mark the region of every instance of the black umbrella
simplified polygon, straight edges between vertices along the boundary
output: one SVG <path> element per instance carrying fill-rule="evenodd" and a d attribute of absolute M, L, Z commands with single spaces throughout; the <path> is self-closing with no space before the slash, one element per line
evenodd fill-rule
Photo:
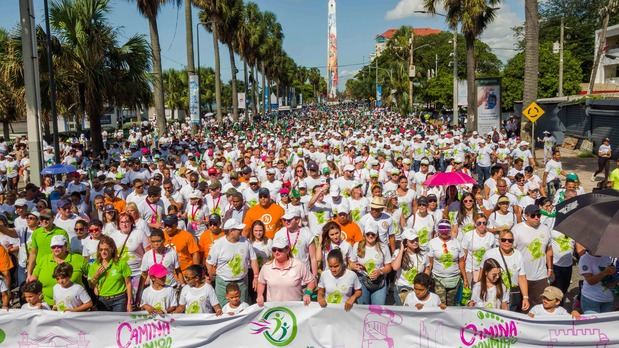
<path fill-rule="evenodd" d="M 586 247 L 591 254 L 608 256 L 619 257 L 619 195 L 597 193 L 578 196 L 573 198 L 562 203 L 557 206 L 557 219 L 554 229 L 563 233 Z"/>

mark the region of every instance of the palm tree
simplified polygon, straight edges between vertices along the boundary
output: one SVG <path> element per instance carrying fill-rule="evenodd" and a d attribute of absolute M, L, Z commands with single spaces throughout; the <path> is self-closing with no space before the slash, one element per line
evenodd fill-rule
<path fill-rule="evenodd" d="M 539 57 L 539 25 L 538 0 L 525 0 L 525 53 L 524 74 L 523 107 L 527 107 L 529 104 L 537 99 L 538 85 Z M 520 136 L 524 140 L 532 142 L 530 131 L 531 125 L 527 118 L 521 116 L 521 129 Z"/>
<path fill-rule="evenodd" d="M 176 110 L 185 110 L 184 106 L 187 99 L 188 89 L 188 85 L 185 83 L 189 80 L 183 78 L 184 72 L 171 69 L 164 71 L 163 75 L 165 96 L 166 97 L 165 102 L 167 108 L 171 110 L 171 119 L 174 119 Z"/>
<path fill-rule="evenodd" d="M 60 0 L 52 4 L 50 11 L 50 22 L 63 46 L 60 58 L 68 68 L 67 79 L 73 83 L 71 87 L 80 97 L 80 102 L 89 119 L 91 140 L 94 153 L 99 154 L 103 147 L 100 118 L 104 111 L 106 103 L 110 105 L 115 103 L 119 105 L 133 106 L 150 101 L 149 77 L 147 73 L 151 67 L 151 53 L 147 42 L 143 36 L 134 36 L 121 46 L 118 45 L 115 31 L 108 23 L 106 16 L 110 11 L 109 0 Z"/>
<path fill-rule="evenodd" d="M 10 130 L 10 123 L 25 115 L 25 90 L 23 82 L 23 68 L 21 62 L 21 44 L 11 36 L 4 29 L 0 28 L 0 120 L 3 125 L 3 131 L 5 139 L 9 140 Z"/>
<path fill-rule="evenodd" d="M 451 29 L 455 29 L 460 24 L 462 32 L 465 38 L 466 52 L 466 58 L 467 88 L 468 92 L 467 103 L 467 130 L 471 131 L 477 129 L 477 99 L 475 85 L 475 72 L 476 68 L 475 47 L 475 39 L 482 34 L 487 27 L 496 17 L 497 6 L 500 4 L 500 0 L 424 0 L 424 7 L 429 12 L 435 14 L 438 5 L 441 5 L 446 13 L 446 20 Z"/>
<path fill-rule="evenodd" d="M 257 70 L 259 54 L 259 48 L 264 41 L 267 35 L 265 24 L 263 20 L 263 14 L 255 3 L 251 2 L 248 2 L 245 7 L 245 25 L 247 34 L 245 38 L 247 47 L 244 52 L 245 59 L 252 68 L 252 74 L 250 78 L 252 82 L 253 110 L 254 115 L 258 114 L 258 107 L 259 103 L 262 99 L 259 95 Z"/>
<path fill-rule="evenodd" d="M 236 76 L 237 70 L 235 60 L 235 50 L 238 46 L 237 34 L 236 31 L 243 20 L 242 16 L 244 7 L 243 4 L 243 0 L 228 0 L 223 3 L 222 9 L 221 34 L 221 39 L 228 47 L 230 61 L 231 73 L 232 112 L 233 122 L 238 122 L 238 107 L 237 84 Z"/>
<path fill-rule="evenodd" d="M 157 21 L 157 17 L 162 5 L 171 0 L 135 0 L 140 13 L 148 19 L 152 50 L 153 70 L 153 87 L 154 103 L 156 115 L 156 119 L 159 135 L 165 134 L 166 129 L 166 122 L 164 104 L 164 97 L 162 73 L 161 58 L 161 52 Z M 180 0 L 173 0 L 177 3 Z"/>
<path fill-rule="evenodd" d="M 195 0 L 195 5 L 202 9 L 199 16 L 200 20 L 205 23 L 210 22 L 210 27 L 206 26 L 207 31 L 211 32 L 213 37 L 215 72 L 216 76 L 215 85 L 215 96 L 217 108 L 217 124 L 223 125 L 222 104 L 221 97 L 222 93 L 219 48 L 219 32 L 222 19 L 222 8 L 223 0 Z"/>

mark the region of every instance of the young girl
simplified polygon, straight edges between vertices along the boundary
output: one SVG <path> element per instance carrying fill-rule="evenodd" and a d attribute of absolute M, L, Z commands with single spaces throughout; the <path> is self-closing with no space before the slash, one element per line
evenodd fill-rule
<path fill-rule="evenodd" d="M 185 313 L 189 314 L 202 313 L 214 313 L 218 316 L 222 315 L 222 309 L 217 298 L 214 288 L 206 281 L 205 274 L 205 268 L 201 265 L 190 265 L 183 273 L 187 286 L 183 287 L 179 299 L 179 304 L 174 313 Z"/>
<path fill-rule="evenodd" d="M 413 289 L 413 283 L 415 278 L 418 273 L 429 273 L 427 257 L 423 254 L 419 244 L 419 236 L 410 229 L 406 229 L 402 235 L 403 241 L 400 249 L 395 251 L 392 266 L 393 270 L 397 272 L 395 286 L 394 299 L 396 304 L 401 306 L 408 293 Z"/>
<path fill-rule="evenodd" d="M 271 250 L 272 240 L 265 237 L 265 227 L 264 223 L 260 220 L 256 220 L 251 226 L 250 230 L 249 239 L 256 254 L 258 261 L 258 265 L 260 269 L 264 263 L 270 259 L 271 255 Z"/>
<path fill-rule="evenodd" d="M 479 282 L 473 286 L 472 297 L 466 306 L 473 307 L 481 307 L 508 310 L 509 300 L 509 293 L 503 283 L 501 275 L 501 266 L 495 259 L 487 259 L 484 263 L 481 272 Z"/>
<path fill-rule="evenodd" d="M 199 239 L 202 233 L 208 228 L 206 223 L 209 215 L 209 211 L 207 205 L 203 203 L 200 192 L 195 191 L 190 194 L 189 203 L 186 208 L 184 215 L 187 219 L 187 230 Z"/>
<path fill-rule="evenodd" d="M 42 284 L 39 280 L 36 280 L 25 283 L 22 288 L 22 292 L 25 302 L 20 309 L 35 310 L 49 310 L 51 309 L 47 303 L 43 302 L 42 288 Z"/>
<path fill-rule="evenodd" d="M 67 262 L 63 262 L 57 266 L 53 273 L 54 278 L 56 279 L 57 283 L 53 288 L 54 310 L 65 312 L 81 312 L 86 311 L 92 307 L 93 303 L 90 297 L 86 291 L 82 286 L 71 281 L 71 277 L 73 273 L 73 268 L 71 264 Z"/>
<path fill-rule="evenodd" d="M 117 230 L 118 228 L 118 213 L 114 206 L 110 204 L 106 204 L 104 208 L 103 223 L 104 227 L 103 228 L 103 234 L 108 235 Z"/>
<path fill-rule="evenodd" d="M 177 306 L 176 293 L 174 289 L 166 284 L 166 279 L 168 272 L 167 268 L 161 264 L 155 264 L 150 267 L 148 272 L 151 282 L 151 286 L 145 289 L 142 295 L 140 306 L 141 310 L 145 310 L 150 314 L 158 314 L 173 313 Z"/>
<path fill-rule="evenodd" d="M 325 271 L 328 267 L 327 256 L 330 251 L 336 249 L 340 249 L 344 259 L 345 265 L 347 265 L 352 253 L 352 246 L 347 241 L 343 240 L 341 229 L 337 223 L 331 221 L 323 225 L 321 239 L 321 248 L 317 250 L 316 257 L 319 264 L 322 262 L 322 270 Z"/>
<path fill-rule="evenodd" d="M 434 293 L 430 291 L 433 281 L 431 277 L 425 273 L 418 273 L 413 280 L 413 291 L 409 292 L 404 302 L 404 306 L 414 307 L 419 310 L 438 307 L 444 310 L 447 306 L 443 303 L 441 303 L 440 297 Z"/>
<path fill-rule="evenodd" d="M 337 304 L 344 303 L 344 309 L 349 312 L 356 300 L 362 295 L 361 284 L 355 273 L 347 269 L 344 261 L 344 257 L 341 249 L 333 249 L 328 252 L 326 258 L 329 271 L 323 271 L 318 284 L 318 302 L 323 308 L 327 306 L 327 303 Z"/>

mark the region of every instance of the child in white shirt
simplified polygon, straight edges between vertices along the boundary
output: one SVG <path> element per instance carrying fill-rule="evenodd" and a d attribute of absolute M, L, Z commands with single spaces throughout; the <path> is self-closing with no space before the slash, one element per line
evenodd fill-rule
<path fill-rule="evenodd" d="M 241 292 L 238 284 L 234 283 L 229 283 L 226 287 L 226 295 L 227 303 L 222 307 L 222 312 L 231 315 L 235 315 L 241 312 L 250 306 L 246 302 L 241 302 L 240 297 Z"/>
<path fill-rule="evenodd" d="M 0 290 L 2 301 L 2 309 L 8 310 L 9 308 L 9 291 L 8 287 L 3 278 L 0 278 Z"/>
<path fill-rule="evenodd" d="M 552 286 L 547 286 L 542 295 L 542 304 L 539 304 L 530 309 L 528 315 L 533 318 L 538 315 L 542 316 L 546 316 L 553 315 L 551 316 L 562 315 L 571 315 L 564 308 L 560 306 L 563 297 L 563 293 L 559 288 Z M 574 310 L 571 314 L 574 318 L 578 319 L 580 317 L 580 313 Z"/>
<path fill-rule="evenodd" d="M 167 269 L 164 265 L 156 263 L 150 267 L 148 272 L 151 282 L 151 286 L 145 289 L 143 292 L 140 305 L 141 309 L 145 310 L 150 314 L 160 314 L 171 313 L 176 309 L 177 305 L 176 293 L 173 288 L 165 284 L 168 273 Z"/>
<path fill-rule="evenodd" d="M 440 297 L 436 294 L 429 291 L 432 283 L 432 278 L 425 273 L 418 273 L 413 280 L 413 291 L 408 293 L 403 305 L 406 306 L 414 307 L 418 310 L 421 310 L 429 308 L 440 308 L 444 310 L 446 307 L 445 303 L 441 303 Z"/>
<path fill-rule="evenodd" d="M 39 280 L 36 280 L 25 283 L 22 288 L 22 293 L 26 302 L 22 305 L 21 309 L 34 310 L 49 310 L 51 309 L 47 303 L 43 302 L 42 288 L 42 284 Z"/>
<path fill-rule="evenodd" d="M 54 271 L 53 275 L 57 282 L 57 283 L 53 288 L 53 295 L 54 303 L 53 310 L 62 311 L 81 312 L 89 310 L 94 305 L 90 297 L 86 291 L 81 285 L 73 283 L 71 279 L 73 268 L 71 264 L 65 262 L 58 265 Z"/>

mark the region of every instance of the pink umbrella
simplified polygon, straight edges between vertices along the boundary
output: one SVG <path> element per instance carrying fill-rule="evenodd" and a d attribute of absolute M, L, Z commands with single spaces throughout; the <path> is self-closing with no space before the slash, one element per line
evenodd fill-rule
<path fill-rule="evenodd" d="M 439 172 L 429 178 L 425 181 L 424 185 L 429 186 L 446 186 L 453 185 L 470 184 L 474 184 L 478 182 L 466 174 L 459 172 L 449 172 L 445 173 L 443 172 Z"/>

